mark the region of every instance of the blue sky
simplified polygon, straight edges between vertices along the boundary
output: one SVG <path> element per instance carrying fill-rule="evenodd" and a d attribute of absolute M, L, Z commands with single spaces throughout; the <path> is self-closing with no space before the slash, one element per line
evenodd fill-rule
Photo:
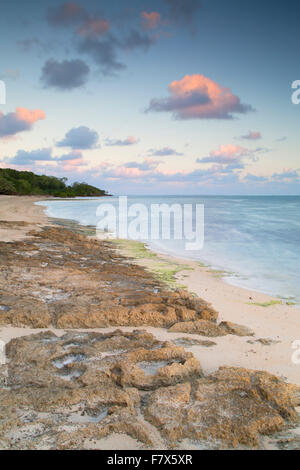
<path fill-rule="evenodd" d="M 70 181 L 86 181 L 118 194 L 300 194 L 299 131 L 300 106 L 291 103 L 291 83 L 300 78 L 297 49 L 300 34 L 297 20 L 300 8 L 296 1 L 285 2 L 257 1 L 245 4 L 235 0 L 224 2 L 220 0 L 133 0 L 126 3 L 118 0 L 77 2 L 45 1 L 12 1 L 3 6 L 0 20 L 1 36 L 1 58 L 0 79 L 6 83 L 7 103 L 0 106 L 0 165 L 68 177 Z"/>

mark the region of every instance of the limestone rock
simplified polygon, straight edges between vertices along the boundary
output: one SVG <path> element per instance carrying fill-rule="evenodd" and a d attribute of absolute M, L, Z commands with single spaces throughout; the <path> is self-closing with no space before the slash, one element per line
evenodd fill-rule
<path fill-rule="evenodd" d="M 224 321 L 219 324 L 220 328 L 224 330 L 227 334 L 231 334 L 239 336 L 254 336 L 254 332 L 250 329 L 247 327 L 234 323 L 228 321 Z"/>
<path fill-rule="evenodd" d="M 0 242 L 0 325 L 11 324 L 18 327 L 27 326 L 34 328 L 43 328 L 52 326 L 58 328 L 99 328 L 111 326 L 158 326 L 168 328 L 177 322 L 203 319 L 215 322 L 218 314 L 208 303 L 184 291 L 170 291 L 142 267 L 134 264 L 117 253 L 112 245 L 107 242 L 89 239 L 84 236 L 61 228 L 45 227 L 41 232 L 29 231 L 30 238 L 23 241 L 8 243 Z"/>
<path fill-rule="evenodd" d="M 206 320 L 195 320 L 197 321 L 181 322 L 176 323 L 167 331 L 172 332 L 177 332 L 193 334 L 198 334 L 204 336 L 211 337 L 226 336 L 227 332 L 214 323 L 210 321 Z"/>
<path fill-rule="evenodd" d="M 231 448 L 235 446 L 260 447 L 260 436 L 291 428 L 298 418 L 295 409 L 300 400 L 300 388 L 285 383 L 268 373 L 236 368 L 221 368 L 213 374 L 204 376 L 199 363 L 191 353 L 171 343 L 157 340 L 153 335 L 140 329 L 129 333 L 117 330 L 108 334 L 75 331 L 69 332 L 60 337 L 50 332 L 44 332 L 11 340 L 6 347 L 7 359 L 5 381 L 0 381 L 0 447 L 5 449 L 82 449 L 91 439 L 98 440 L 116 433 L 122 433 L 135 439 L 145 448 L 170 448 L 178 446 L 185 438 L 201 445 L 209 440 L 215 448 Z"/>
<path fill-rule="evenodd" d="M 259 445 L 259 435 L 264 434 L 270 434 L 282 430 L 286 425 L 287 421 L 294 422 L 298 419 L 294 409 L 297 387 L 285 383 L 268 373 L 236 368 L 221 368 L 215 374 L 198 380 L 193 388 L 193 399 L 180 400 L 182 389 L 174 391 L 173 387 L 156 390 L 149 398 L 145 413 L 148 419 L 154 424 L 159 425 L 163 434 L 168 440 L 175 441 L 179 439 L 187 438 L 199 441 L 211 439 L 226 443 L 231 447 L 242 445 L 255 447 Z"/>

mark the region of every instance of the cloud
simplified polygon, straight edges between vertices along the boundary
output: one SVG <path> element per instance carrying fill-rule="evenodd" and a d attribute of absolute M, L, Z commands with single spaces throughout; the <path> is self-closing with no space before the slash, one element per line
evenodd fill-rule
<path fill-rule="evenodd" d="M 183 154 L 184 153 L 180 153 L 173 149 L 169 147 L 163 147 L 165 148 L 157 149 L 150 149 L 149 152 L 151 156 L 156 156 L 160 157 L 169 156 L 182 156 Z"/>
<path fill-rule="evenodd" d="M 118 52 L 122 50 L 131 51 L 135 49 L 140 49 L 147 50 L 154 43 L 154 39 L 145 34 L 142 34 L 138 31 L 132 29 L 124 39 L 118 39 L 112 34 L 107 34 L 105 38 L 98 38 L 94 36 L 90 36 L 86 37 L 80 41 L 77 46 L 78 53 L 89 55 L 100 68 L 101 72 L 105 75 L 114 74 L 125 69 L 127 67 L 117 59 Z"/>
<path fill-rule="evenodd" d="M 39 162 L 50 163 L 61 163 L 65 166 L 72 166 L 80 164 L 83 165 L 83 155 L 79 152 L 73 152 L 59 156 L 52 156 L 52 148 L 44 148 L 30 151 L 19 150 L 14 157 L 6 157 L 5 160 L 11 164 L 21 166 L 35 165 Z"/>
<path fill-rule="evenodd" d="M 283 183 L 284 184 L 299 183 L 300 181 L 300 170 L 298 169 L 285 169 L 280 173 L 274 173 L 270 176 L 258 176 L 251 174 L 246 174 L 244 178 L 244 181 L 254 182 L 261 183 L 266 183 L 266 182 L 270 183 L 279 184 Z"/>
<path fill-rule="evenodd" d="M 99 36 L 105 33 L 109 30 L 110 26 L 109 22 L 102 17 L 95 15 L 91 15 L 81 6 L 75 3 L 67 2 L 58 7 L 48 9 L 47 20 L 52 26 L 67 27 L 76 27 L 75 32 L 80 35 L 85 36 L 94 35 Z"/>
<path fill-rule="evenodd" d="M 44 55 L 52 50 L 57 50 L 57 48 L 62 46 L 56 41 L 43 41 L 36 37 L 32 37 L 27 39 L 19 40 L 17 41 L 17 45 L 21 51 L 26 53 L 26 52 L 30 51 L 35 48 L 40 52 L 40 55 Z"/>
<path fill-rule="evenodd" d="M 227 181 L 238 180 L 238 176 L 235 174 L 222 174 L 219 167 L 217 166 L 207 169 L 197 169 L 189 172 L 185 171 L 171 172 L 173 171 L 161 171 L 156 168 L 159 162 L 155 162 L 152 168 L 148 160 L 140 164 L 136 162 L 131 162 L 125 165 L 121 165 L 117 167 L 106 169 L 100 173 L 103 177 L 122 182 L 125 180 L 131 181 L 135 183 L 140 181 L 143 184 L 151 182 L 151 184 L 157 183 L 188 184 L 192 183 L 197 184 L 207 182 Z"/>
<path fill-rule="evenodd" d="M 268 178 L 264 176 L 259 176 L 251 174 L 246 174 L 244 180 L 250 182 L 259 183 L 263 183 L 268 181 Z"/>
<path fill-rule="evenodd" d="M 104 75 L 113 74 L 122 70 L 126 68 L 126 66 L 117 60 L 117 49 L 119 44 L 115 37 L 110 34 L 107 38 L 101 40 L 97 38 L 89 36 L 80 41 L 77 47 L 79 53 L 85 54 L 92 58 L 99 67 Z"/>
<path fill-rule="evenodd" d="M 109 22 L 106 20 L 102 18 L 95 18 L 91 17 L 86 20 L 85 20 L 83 24 L 77 28 L 77 33 L 81 35 L 82 36 L 100 36 L 106 33 L 110 28 Z"/>
<path fill-rule="evenodd" d="M 108 146 L 129 146 L 134 145 L 138 143 L 138 141 L 134 136 L 130 136 L 123 140 L 121 139 L 106 139 L 105 144 Z"/>
<path fill-rule="evenodd" d="M 52 160 L 52 149 L 50 148 L 45 148 L 43 149 L 39 149 L 31 151 L 18 150 L 18 151 L 14 157 L 10 159 L 9 160 L 10 163 L 16 165 L 26 165 L 34 163 L 37 161 L 47 161 Z"/>
<path fill-rule="evenodd" d="M 280 181 L 282 180 L 287 181 L 291 180 L 300 181 L 300 178 L 299 169 L 295 170 L 291 169 L 285 169 L 280 173 L 275 173 L 272 175 L 272 179 Z"/>
<path fill-rule="evenodd" d="M 221 173 L 231 173 L 236 170 L 240 170 L 244 169 L 246 165 L 251 161 L 257 161 L 258 158 L 256 154 L 268 150 L 266 149 L 258 148 L 249 150 L 249 149 L 240 146 L 228 144 L 229 145 L 220 145 L 218 149 L 210 152 L 208 156 L 202 158 L 198 158 L 195 162 L 203 164 L 204 163 L 213 163 L 218 165 L 218 171 Z"/>
<path fill-rule="evenodd" d="M 249 105 L 242 104 L 239 98 L 233 94 L 228 88 L 225 88 L 203 75 L 196 74 L 194 75 L 186 75 L 181 81 L 174 81 L 168 86 L 170 96 L 162 99 L 152 99 L 146 112 L 171 112 L 175 119 L 183 120 L 188 119 L 232 119 L 234 114 L 239 113 L 244 114 L 254 109 Z"/>
<path fill-rule="evenodd" d="M 156 29 L 159 25 L 161 21 L 161 17 L 160 13 L 156 12 L 148 12 L 144 11 L 141 13 L 141 17 L 142 29 L 147 31 L 148 30 L 152 30 Z"/>
<path fill-rule="evenodd" d="M 84 9 L 79 5 L 75 3 L 71 2 L 67 2 L 57 7 L 51 8 L 48 10 L 47 17 L 48 22 L 53 26 L 57 26 L 64 27 L 73 25 L 85 19 L 87 15 Z"/>
<path fill-rule="evenodd" d="M 81 172 L 85 170 L 88 164 L 89 163 L 85 162 L 81 153 L 77 151 L 78 152 L 73 152 L 69 154 L 64 155 L 60 157 L 56 157 L 55 160 L 59 163 L 61 163 L 61 165 L 64 170 L 64 171 L 68 172 L 72 171 Z"/>
<path fill-rule="evenodd" d="M 175 21 L 181 22 L 185 22 L 189 24 L 192 22 L 201 5 L 200 4 L 199 0 L 165 0 L 165 3 L 169 6 L 170 10 L 170 18 Z"/>
<path fill-rule="evenodd" d="M 85 126 L 81 126 L 79 127 L 70 129 L 66 134 L 63 140 L 59 141 L 56 145 L 59 147 L 70 147 L 73 149 L 91 149 L 96 147 L 99 139 L 99 135 L 96 131 L 92 130 Z"/>
<path fill-rule="evenodd" d="M 81 153 L 82 152 L 76 151 L 57 157 L 55 157 L 53 158 L 57 161 L 72 161 L 80 159 L 84 158 L 83 157 Z"/>
<path fill-rule="evenodd" d="M 253 150 L 251 151 L 254 153 L 267 153 L 271 152 L 272 149 L 264 147 L 257 147 Z"/>
<path fill-rule="evenodd" d="M 240 146 L 232 145 L 221 145 L 217 150 L 210 152 L 209 156 L 199 159 L 195 160 L 199 163 L 217 163 L 222 165 L 224 164 L 228 165 L 229 164 L 233 164 L 240 161 L 243 157 L 249 157 L 254 159 L 253 153 L 249 150 Z"/>
<path fill-rule="evenodd" d="M 150 159 L 147 159 L 142 162 L 143 163 L 135 162 L 129 162 L 124 165 L 124 167 L 129 168 L 133 168 L 138 169 L 141 171 L 149 171 L 154 169 L 158 166 L 160 162 L 158 161 L 154 161 Z"/>
<path fill-rule="evenodd" d="M 148 50 L 150 46 L 154 43 L 154 39 L 145 34 L 141 34 L 139 31 L 135 30 L 131 30 L 127 37 L 123 40 L 120 44 L 122 48 L 128 50 L 132 50 L 140 48 L 146 50 Z"/>
<path fill-rule="evenodd" d="M 248 134 L 244 135 L 243 134 L 240 138 L 242 139 L 249 140 L 258 140 L 262 138 L 261 133 L 258 131 L 249 131 Z"/>
<path fill-rule="evenodd" d="M 115 166 L 109 165 L 101 167 L 101 175 L 106 178 L 116 180 L 121 180 L 125 179 L 129 180 L 136 181 L 147 176 L 152 176 L 156 170 L 157 167 L 160 163 L 160 161 L 156 161 L 152 159 L 147 158 L 142 162 L 138 162 L 134 161 L 128 162 L 122 165 Z"/>
<path fill-rule="evenodd" d="M 6 115 L 0 111 L 0 138 L 14 135 L 20 132 L 31 130 L 33 126 L 37 121 L 45 119 L 46 115 L 45 115 L 44 111 L 37 109 L 32 111 L 28 109 L 22 107 L 18 107 L 15 112 L 7 113 Z"/>
<path fill-rule="evenodd" d="M 79 59 L 75 60 L 67 60 L 59 62 L 54 59 L 47 60 L 42 69 L 41 81 L 44 83 L 45 88 L 54 88 L 60 90 L 71 90 L 83 86 L 87 81 L 90 70 L 86 63 Z"/>
<path fill-rule="evenodd" d="M 105 75 L 115 74 L 127 68 L 118 58 L 118 53 L 126 51 L 130 51 L 138 49 L 147 50 L 154 43 L 157 38 L 151 37 L 147 34 L 136 29 L 129 30 L 129 24 L 122 17 L 122 28 L 124 24 L 127 32 L 121 36 L 120 33 L 116 33 L 117 26 L 115 23 L 114 34 L 110 32 L 111 27 L 110 22 L 103 17 L 89 12 L 75 3 L 64 3 L 63 5 L 49 10 L 47 16 L 48 22 L 53 26 L 60 27 L 71 28 L 75 34 L 73 37 L 73 42 L 78 53 L 88 56 L 98 65 L 102 74 Z M 155 12 L 151 12 L 149 17 L 143 17 L 147 24 L 153 26 L 156 20 L 155 16 Z M 67 87 L 64 82 L 62 87 L 58 86 L 58 88 L 66 89 L 82 85 L 82 81 L 86 82 L 86 73 L 83 80 L 79 80 L 79 85 L 75 82 L 75 86 Z M 137 19 L 135 14 L 135 24 Z M 85 70 L 82 70 L 83 75 Z"/>
<path fill-rule="evenodd" d="M 276 141 L 281 142 L 288 140 L 287 139 L 287 137 L 285 136 L 279 138 L 277 138 Z"/>

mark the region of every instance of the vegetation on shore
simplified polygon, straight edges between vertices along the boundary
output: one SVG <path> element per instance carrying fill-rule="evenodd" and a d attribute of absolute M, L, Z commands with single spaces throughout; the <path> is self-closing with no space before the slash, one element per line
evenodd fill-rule
<path fill-rule="evenodd" d="M 67 178 L 58 178 L 53 176 L 37 175 L 32 172 L 26 171 L 19 171 L 12 169 L 0 169 L 0 194 L 11 195 L 46 195 L 63 198 L 84 197 L 97 197 L 109 195 L 105 191 L 85 183 L 78 183 L 76 182 L 71 185 L 66 185 Z"/>
<path fill-rule="evenodd" d="M 254 305 L 263 307 L 267 307 L 279 304 L 280 305 L 284 304 L 283 303 L 282 301 L 278 300 L 270 300 L 272 301 L 265 302 L 259 303 L 261 302 L 248 302 L 249 305 Z"/>
<path fill-rule="evenodd" d="M 110 240 L 122 251 L 120 252 L 126 256 L 133 257 L 136 263 L 141 265 L 155 276 L 155 278 L 171 289 L 186 289 L 186 286 L 179 283 L 176 275 L 180 272 L 193 270 L 193 268 L 188 265 L 182 264 L 167 258 L 160 257 L 158 254 L 148 249 L 145 243 L 138 241 L 123 239 L 118 239 L 116 240 Z"/>

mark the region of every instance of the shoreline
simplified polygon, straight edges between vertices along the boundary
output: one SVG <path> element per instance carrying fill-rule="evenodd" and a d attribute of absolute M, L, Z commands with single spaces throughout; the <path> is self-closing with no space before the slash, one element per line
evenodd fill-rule
<path fill-rule="evenodd" d="M 184 264 L 189 264 L 194 265 L 195 262 L 205 273 L 210 273 L 224 283 L 228 285 L 248 292 L 253 294 L 251 298 L 255 298 L 255 294 L 261 294 L 265 297 L 269 299 L 262 303 L 270 303 L 268 302 L 276 303 L 298 308 L 300 309 L 300 303 L 296 303 L 296 299 L 292 299 L 288 300 L 288 298 L 277 295 L 261 290 L 252 289 L 251 287 L 243 286 L 237 284 L 233 281 L 229 280 L 228 276 L 236 278 L 240 278 L 240 274 L 235 272 L 231 272 L 225 268 L 218 267 L 217 265 L 210 264 L 206 264 L 205 260 L 194 260 L 190 258 L 186 258 L 182 256 L 178 257 L 165 251 L 160 251 L 156 250 L 146 243 L 145 245 L 146 249 L 154 253 L 163 258 L 168 258 L 173 259 Z"/>
<path fill-rule="evenodd" d="M 259 303 L 264 303 L 283 304 L 292 307 L 300 308 L 300 300 L 295 297 L 293 297 L 266 290 L 262 286 L 261 288 L 253 287 L 247 284 L 248 279 L 243 277 L 243 275 L 237 271 L 233 271 L 228 267 L 219 265 L 213 261 L 209 261 L 204 259 L 194 259 L 190 257 L 186 257 L 183 255 L 177 256 L 176 253 L 169 252 L 161 247 L 152 246 L 151 242 L 138 241 L 135 243 L 140 243 L 145 246 L 146 250 L 155 254 L 158 256 L 164 257 L 178 261 L 186 265 L 197 263 L 199 266 L 204 268 L 205 272 L 210 272 L 227 284 L 234 287 L 245 290 L 254 294 L 263 294 L 268 300 Z M 76 224 L 81 227 L 96 228 L 94 225 L 87 225 L 81 224 L 79 220 L 71 219 L 57 218 L 47 214 L 48 207 L 43 205 L 41 206 L 45 208 L 45 212 L 50 220 L 62 221 L 62 225 L 64 225 L 64 221 L 71 222 L 75 225 Z M 124 239 L 124 242 L 131 242 L 131 240 Z M 238 282 L 243 279 L 245 282 Z M 47 202 L 45 200 L 40 202 Z M 263 285 L 263 280 L 261 280 L 261 281 Z"/>
<path fill-rule="evenodd" d="M 154 257 L 144 257 L 140 253 L 138 258 L 130 246 L 131 242 L 125 240 L 126 247 L 120 249 L 121 253 L 126 256 L 132 258 L 132 262 L 151 270 L 151 263 L 166 263 L 171 265 L 170 271 L 180 285 L 184 284 L 187 290 L 208 302 L 219 312 L 220 321 L 229 321 L 244 325 L 256 332 L 253 340 L 230 335 L 216 339 L 217 346 L 213 349 L 192 347 L 191 352 L 200 359 L 204 371 L 208 373 L 214 371 L 220 366 L 236 366 L 259 370 L 265 370 L 278 376 L 283 377 L 290 382 L 300 385 L 300 365 L 294 365 L 291 359 L 293 353 L 292 344 L 295 340 L 300 340 L 299 324 L 300 308 L 277 303 L 278 299 L 262 293 L 231 285 L 222 279 L 219 274 L 195 261 L 183 259 L 160 253 L 154 253 Z M 17 230 L 6 230 L 6 240 L 21 240 L 33 226 L 55 225 L 57 228 L 57 223 L 45 214 L 46 207 L 34 203 L 46 198 L 1 196 L 0 202 L 6 202 L 8 208 L 0 208 L 0 220 L 22 220 L 29 224 L 28 227 L 21 227 Z M 199 338 L 199 335 L 167 333 L 161 328 L 152 328 L 159 337 L 186 337 Z M 6 341 L 13 336 L 13 332 L 9 333 L 3 326 L 0 332 L 0 338 L 5 337 Z M 271 345 L 262 344 L 261 339 L 271 339 Z M 80 227 L 85 231 L 85 227 L 71 221 L 69 222 Z M 0 239 L 3 239 L 3 230 L 0 230 Z M 177 269 L 171 268 L 175 265 L 179 267 L 176 274 Z M 58 219 L 64 226 L 63 219 Z M 20 333 L 16 331 L 17 337 Z"/>
<path fill-rule="evenodd" d="M 248 342 L 244 339 L 233 336 L 217 338 L 217 346 L 212 354 L 212 350 L 204 350 L 198 357 L 204 369 L 208 373 L 215 371 L 220 365 L 242 367 L 259 370 L 266 370 L 291 382 L 300 385 L 300 365 L 293 364 L 291 358 L 293 353 L 292 344 L 295 340 L 300 340 L 299 322 L 300 314 L 300 308 L 278 303 L 278 299 L 262 293 L 230 285 L 208 268 L 200 266 L 198 262 L 185 260 L 167 255 L 159 254 L 159 259 L 183 266 L 181 270 L 174 276 L 180 284 L 184 283 L 187 290 L 208 302 L 219 312 L 219 321 L 229 321 L 244 325 L 255 332 L 255 340 Z M 147 268 L 151 265 L 151 258 L 143 258 L 133 261 Z M 270 339 L 275 342 L 270 345 L 264 344 L 258 340 Z M 130 255 L 130 247 L 129 250 L 121 250 L 121 254 Z M 196 348 L 191 348 L 192 352 L 197 356 Z M 191 336 L 195 338 L 199 335 L 185 335 L 180 336 Z"/>

